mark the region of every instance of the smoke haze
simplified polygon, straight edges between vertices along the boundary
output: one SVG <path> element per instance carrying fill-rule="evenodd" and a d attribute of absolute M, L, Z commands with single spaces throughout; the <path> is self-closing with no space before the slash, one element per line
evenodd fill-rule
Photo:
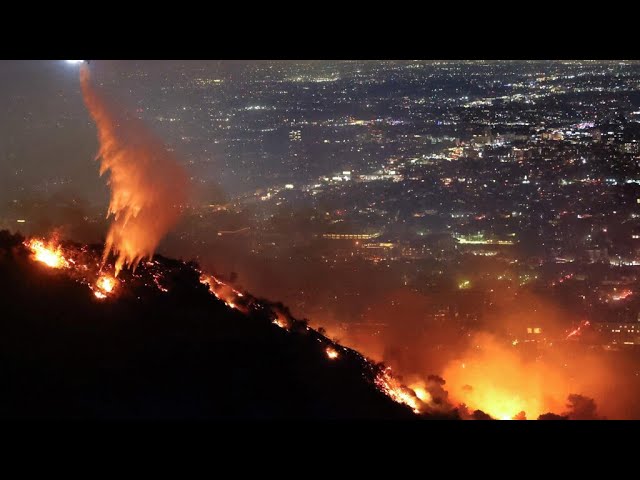
<path fill-rule="evenodd" d="M 140 120 L 127 114 L 105 99 L 92 83 L 88 65 L 83 65 L 80 72 L 81 84 L 84 101 L 97 127 L 100 146 L 98 157 L 101 162 L 100 173 L 110 172 L 109 184 L 111 195 L 108 215 L 113 217 L 106 239 L 104 259 L 112 252 L 117 255 L 116 274 L 126 265 L 135 268 L 142 259 L 151 257 L 160 241 L 178 221 L 182 207 L 187 200 L 188 182 L 186 173 L 162 142 L 146 129 Z"/>

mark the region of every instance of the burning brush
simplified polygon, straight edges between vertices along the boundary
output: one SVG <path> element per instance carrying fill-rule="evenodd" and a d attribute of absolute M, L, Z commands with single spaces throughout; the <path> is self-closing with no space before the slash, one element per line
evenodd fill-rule
<path fill-rule="evenodd" d="M 53 269 L 60 269 L 79 283 L 87 285 L 97 299 L 102 300 L 118 294 L 123 282 L 112 275 L 104 273 L 100 263 L 86 248 L 64 247 L 54 240 L 30 239 L 23 243 L 30 250 L 33 260 Z M 288 331 L 294 330 L 296 325 L 304 325 L 304 330 L 317 336 L 317 340 L 323 344 L 324 352 L 328 360 L 337 361 L 341 358 L 340 347 L 319 333 L 290 316 L 286 311 L 273 304 L 258 300 L 246 292 L 242 292 L 212 275 L 200 272 L 200 282 L 207 286 L 211 295 L 223 302 L 229 307 L 246 314 L 253 309 L 267 310 L 274 324 Z M 393 376 L 390 369 L 381 369 L 362 357 L 358 356 L 369 364 L 375 376 L 372 380 L 376 387 L 396 402 L 407 405 L 417 414 L 426 410 L 423 400 L 430 398 L 427 391 L 415 391 L 405 386 Z M 159 280 L 163 276 L 162 265 L 156 261 L 144 263 L 144 273 L 149 288 L 156 288 L 160 292 L 165 293 L 169 290 L 160 284 Z M 133 277 L 142 277 L 141 273 L 135 273 Z"/>
<path fill-rule="evenodd" d="M 103 265 L 112 250 L 116 255 L 115 270 L 116 278 L 124 266 L 135 268 L 145 258 L 151 258 L 159 242 L 177 222 L 188 195 L 188 181 L 186 173 L 176 158 L 138 119 L 121 110 L 104 96 L 92 83 L 88 64 L 82 64 L 80 71 L 80 81 L 85 104 L 96 124 L 100 146 L 98 157 L 101 161 L 100 174 L 109 173 L 111 196 L 108 214 L 113 220 L 108 232 L 103 257 Z"/>

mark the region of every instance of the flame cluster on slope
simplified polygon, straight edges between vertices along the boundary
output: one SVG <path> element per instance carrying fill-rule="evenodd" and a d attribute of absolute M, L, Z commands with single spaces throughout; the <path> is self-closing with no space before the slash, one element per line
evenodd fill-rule
<path fill-rule="evenodd" d="M 117 280 L 113 277 L 108 275 L 103 275 L 98 278 L 95 284 L 94 294 L 98 299 L 103 299 L 113 293 L 115 288 L 117 284 Z"/>
<path fill-rule="evenodd" d="M 208 286 L 210 293 L 223 302 L 230 308 L 239 310 L 245 313 L 249 312 L 248 311 L 247 299 L 251 300 L 250 297 L 245 298 L 244 294 L 218 279 L 212 275 L 201 273 L 200 278 L 200 282 Z"/>
<path fill-rule="evenodd" d="M 207 286 L 211 295 L 223 302 L 230 308 L 246 314 L 253 310 L 262 310 L 267 312 L 273 324 L 287 331 L 299 328 L 314 334 L 322 347 L 324 354 L 329 361 L 339 361 L 342 357 L 342 352 L 350 352 L 361 362 L 365 363 L 371 375 L 370 381 L 382 392 L 398 403 L 409 406 L 415 414 L 427 412 L 431 398 L 429 392 L 417 385 L 415 391 L 405 385 L 391 373 L 391 369 L 375 364 L 357 352 L 342 346 L 309 327 L 306 323 L 293 318 L 286 309 L 276 304 L 257 299 L 246 292 L 244 293 L 212 275 L 198 271 L 201 283 Z M 115 275 L 104 273 L 102 264 L 87 247 L 63 247 L 54 240 L 31 239 L 23 243 L 32 253 L 33 259 L 53 269 L 64 269 L 65 274 L 82 284 L 87 285 L 96 299 L 103 300 L 111 296 L 117 295 L 126 281 L 117 279 Z M 164 293 L 169 290 L 162 284 L 162 265 L 157 261 L 153 260 L 144 263 L 145 275 L 150 279 L 148 286 Z M 140 273 L 133 272 L 132 277 L 141 277 Z"/>
<path fill-rule="evenodd" d="M 339 357 L 339 353 L 338 352 L 335 348 L 331 347 L 327 347 L 325 350 L 327 357 L 332 360 L 336 359 Z"/>
<path fill-rule="evenodd" d="M 42 263 L 51 268 L 59 269 L 68 267 L 69 263 L 64 256 L 60 246 L 56 245 L 54 241 L 50 241 L 46 243 L 42 240 L 38 239 L 32 239 L 26 244 L 32 251 L 35 260 Z"/>
<path fill-rule="evenodd" d="M 92 262 L 87 250 L 66 248 L 54 239 L 47 241 L 36 238 L 24 241 L 24 246 L 30 250 L 34 260 L 52 269 L 65 269 L 70 276 L 79 282 L 88 285 L 93 292 L 95 297 L 101 300 L 106 298 L 114 293 L 118 283 L 115 277 L 101 272 L 99 262 Z"/>
<path fill-rule="evenodd" d="M 401 384 L 393 375 L 390 367 L 386 367 L 379 372 L 375 379 L 375 383 L 381 391 L 398 403 L 404 404 L 410 407 L 414 413 L 419 414 L 424 407 L 422 402 L 413 390 Z"/>
<path fill-rule="evenodd" d="M 325 345 L 324 352 L 329 360 L 337 360 L 341 357 L 340 350 L 350 350 L 362 360 L 367 363 L 369 368 L 374 374 L 372 380 L 373 384 L 383 393 L 396 402 L 408 406 L 416 414 L 424 413 L 430 411 L 432 397 L 423 385 L 418 386 L 416 391 L 405 385 L 397 378 L 393 374 L 390 368 L 377 365 L 357 352 L 339 345 L 314 330 L 312 331 L 318 336 L 317 340 Z M 246 292 L 241 292 L 212 275 L 201 273 L 200 282 L 208 287 L 211 294 L 231 308 L 240 310 L 245 313 L 252 308 L 265 308 L 271 312 L 272 323 L 285 330 L 290 331 L 298 321 L 289 314 L 273 304 L 265 305 L 265 301 L 259 301 Z M 312 330 L 309 326 L 305 325 L 305 330 Z"/>
<path fill-rule="evenodd" d="M 480 407 L 493 418 L 506 419 L 524 417 L 523 410 L 533 418 L 546 411 L 538 400 L 543 389 L 542 379 L 524 378 L 520 375 L 523 366 L 514 363 L 511 353 L 489 342 L 478 342 L 484 344 L 484 349 L 478 351 L 454 367 L 450 366 L 444 374 L 451 382 L 449 388 L 454 399 L 473 408 Z M 256 298 L 211 275 L 198 271 L 201 283 L 207 286 L 211 295 L 223 302 L 230 308 L 246 314 L 252 311 L 262 310 L 267 313 L 273 324 L 287 331 L 302 328 L 313 333 L 328 361 L 340 361 L 343 352 L 349 351 L 366 364 L 371 377 L 366 377 L 382 392 L 394 401 L 407 406 L 416 414 L 444 411 L 441 404 L 434 399 L 435 391 L 426 381 L 417 380 L 405 385 L 390 369 L 372 362 L 353 350 L 345 348 L 292 317 L 286 308 Z M 57 241 L 34 238 L 23 243 L 31 252 L 33 260 L 51 269 L 60 271 L 82 284 L 87 285 L 97 300 L 101 301 L 120 294 L 127 280 L 105 273 L 97 254 L 86 247 L 61 246 Z M 161 293 L 169 292 L 164 280 L 166 265 L 156 260 L 144 262 L 142 271 L 132 273 L 130 278 L 143 278 L 146 286 Z M 544 378 L 545 385 L 557 383 L 553 372 L 547 372 Z M 587 325 L 584 321 L 579 327 L 569 334 L 567 338 L 578 335 L 581 328 Z M 476 357 L 487 351 L 489 356 Z M 514 383 L 505 385 L 510 378 Z M 472 383 L 473 387 L 462 382 Z M 514 396 L 513 391 L 521 392 Z"/>

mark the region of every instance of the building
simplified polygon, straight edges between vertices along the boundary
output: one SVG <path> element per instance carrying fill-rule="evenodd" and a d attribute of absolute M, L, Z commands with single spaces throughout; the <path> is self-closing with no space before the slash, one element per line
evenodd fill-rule
<path fill-rule="evenodd" d="M 640 321 L 638 322 L 602 322 L 594 324 L 596 330 L 600 336 L 601 342 L 606 345 L 640 345 Z"/>
<path fill-rule="evenodd" d="M 378 232 L 373 233 L 326 233 L 322 235 L 322 238 L 334 240 L 371 240 L 376 238 L 382 235 Z"/>

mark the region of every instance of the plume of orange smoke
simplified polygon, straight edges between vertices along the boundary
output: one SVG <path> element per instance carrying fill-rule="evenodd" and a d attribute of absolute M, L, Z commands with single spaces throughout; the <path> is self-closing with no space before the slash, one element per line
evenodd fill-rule
<path fill-rule="evenodd" d="M 571 394 L 584 393 L 598 397 L 598 406 L 604 398 L 598 385 L 605 385 L 611 373 L 610 367 L 602 363 L 599 357 L 583 354 L 571 354 L 568 346 L 554 352 L 550 351 L 534 358 L 527 357 L 512 345 L 488 333 L 478 333 L 473 337 L 468 349 L 455 360 L 450 362 L 443 371 L 443 376 L 447 381 L 446 387 L 453 401 L 467 405 L 472 410 L 479 409 L 497 419 L 513 419 L 524 411 L 527 419 L 536 419 L 539 415 L 550 412 L 561 413 L 566 410 L 567 399 Z"/>
<path fill-rule="evenodd" d="M 103 263 L 112 251 L 117 255 L 115 267 L 116 277 L 124 266 L 130 266 L 134 269 L 141 260 L 151 257 L 163 236 L 175 225 L 179 217 L 181 208 L 187 198 L 188 181 L 186 173 L 166 147 L 147 130 L 138 119 L 128 116 L 105 99 L 92 83 L 88 65 L 83 65 L 80 71 L 81 85 L 84 101 L 97 127 L 100 146 L 98 157 L 101 161 L 100 175 L 108 171 L 110 175 L 109 183 L 111 194 L 108 216 L 114 216 L 107 235 Z"/>

